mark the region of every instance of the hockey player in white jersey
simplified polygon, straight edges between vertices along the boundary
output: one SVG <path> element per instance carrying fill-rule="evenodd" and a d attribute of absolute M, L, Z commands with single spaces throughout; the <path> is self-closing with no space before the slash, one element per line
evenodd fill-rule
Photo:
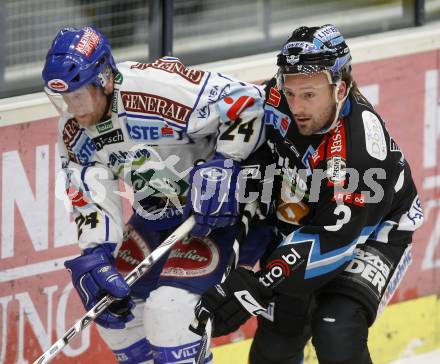
<path fill-rule="evenodd" d="M 188 69 L 176 58 L 163 58 L 151 63 L 124 62 L 116 65 L 106 38 L 91 26 L 80 29 L 66 28 L 58 32 L 48 52 L 42 75 L 45 83 L 45 91 L 61 115 L 58 132 L 63 170 L 67 178 L 67 189 L 73 205 L 81 256 L 64 263 L 85 306 L 89 310 L 106 292 L 120 299 L 96 320 L 102 337 L 112 350 L 120 363 L 191 363 L 201 339 L 187 329 L 193 317 L 193 308 L 201 293 L 220 280 L 231 252 L 239 209 L 236 186 L 241 164 L 262 140 L 262 120 L 264 91 L 257 86 L 234 80 L 219 73 Z M 197 222 L 191 237 L 177 243 L 166 259 L 159 263 L 130 289 L 122 275 L 131 270 L 192 212 Z M 240 264 L 252 266 L 264 250 L 264 242 L 271 234 L 264 226 L 257 226 L 251 231 L 240 255 Z M 122 205 L 124 197 L 130 200 L 134 213 L 125 226 Z M 210 192 L 214 198 L 200 200 L 192 196 L 199 196 Z M 219 187 L 222 181 L 232 187 L 222 192 Z M 212 362 L 212 354 L 207 352 L 206 363 Z M 186 201 L 185 215 L 182 209 Z"/>

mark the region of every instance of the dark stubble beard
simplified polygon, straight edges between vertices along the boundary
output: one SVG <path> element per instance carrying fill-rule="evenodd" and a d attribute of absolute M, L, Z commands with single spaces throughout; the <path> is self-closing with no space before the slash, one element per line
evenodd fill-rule
<path fill-rule="evenodd" d="M 336 104 L 333 104 L 331 113 L 330 114 L 330 118 L 329 116 L 328 121 L 320 130 L 326 130 L 333 122 L 335 118 L 336 114 L 337 107 Z"/>
<path fill-rule="evenodd" d="M 324 130 L 330 126 L 334 119 L 336 114 L 336 103 L 335 105 L 334 103 L 325 110 L 323 112 L 319 117 L 323 116 L 324 119 L 324 116 L 326 120 L 328 120 L 326 124 L 320 128 L 317 127 L 312 129 L 309 129 L 306 133 L 302 132 L 300 128 L 298 127 L 300 134 L 305 136 L 309 136 L 315 134 L 316 134 Z"/>

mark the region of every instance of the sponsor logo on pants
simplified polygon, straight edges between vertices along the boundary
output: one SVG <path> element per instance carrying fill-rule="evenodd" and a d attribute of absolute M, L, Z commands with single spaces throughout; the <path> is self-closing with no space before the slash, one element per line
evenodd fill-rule
<path fill-rule="evenodd" d="M 375 296 L 377 300 L 380 300 L 392 269 L 393 265 L 381 252 L 371 247 L 364 246 L 362 250 L 358 248 L 355 250 L 356 256 L 350 263 L 345 270 L 343 274 L 346 278 L 359 283 L 365 287 Z"/>

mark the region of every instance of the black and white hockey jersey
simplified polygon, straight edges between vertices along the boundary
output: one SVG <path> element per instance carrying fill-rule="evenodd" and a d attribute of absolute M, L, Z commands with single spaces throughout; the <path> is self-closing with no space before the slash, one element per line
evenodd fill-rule
<path fill-rule="evenodd" d="M 278 90 L 274 79 L 267 84 L 266 93 L 265 116 L 267 142 L 272 150 L 279 173 L 279 180 L 272 195 L 276 202 L 276 224 L 280 237 L 267 261 L 266 268 L 260 272 L 260 281 L 266 286 L 273 287 L 275 291 L 299 294 L 310 293 L 330 280 L 343 270 L 354 257 L 355 248 L 371 239 L 382 243 L 406 245 L 412 242 L 412 233 L 422 224 L 423 215 L 409 166 L 397 144 L 389 134 L 382 120 L 369 103 L 356 88 L 351 90 L 335 127 L 326 133 L 307 136 L 300 135 L 285 98 Z"/>

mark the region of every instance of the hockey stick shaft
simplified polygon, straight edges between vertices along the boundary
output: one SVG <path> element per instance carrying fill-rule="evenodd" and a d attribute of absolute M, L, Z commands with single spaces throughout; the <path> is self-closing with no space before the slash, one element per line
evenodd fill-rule
<path fill-rule="evenodd" d="M 79 320 L 59 339 L 42 355 L 32 364 L 42 364 L 47 363 L 51 360 L 66 346 L 72 341 L 75 336 L 91 324 L 108 306 L 117 299 L 109 295 L 106 295 L 91 309 Z M 176 242 L 184 238 L 191 230 L 195 224 L 195 220 L 193 216 L 191 216 L 180 226 L 149 255 L 124 278 L 129 286 L 131 286 L 137 281 L 165 254 L 174 246 Z"/>
<path fill-rule="evenodd" d="M 236 268 L 238 262 L 240 245 L 245 239 L 248 233 L 251 220 L 255 214 L 258 204 L 255 200 L 254 202 L 246 204 L 243 213 L 239 222 L 238 231 L 233 243 L 233 251 L 231 255 L 227 266 L 220 282 L 223 283 L 233 268 Z M 208 346 L 212 326 L 207 323 L 198 322 L 196 318 L 190 325 L 194 327 L 202 327 L 204 330 L 197 353 L 194 360 L 194 364 L 203 364 L 205 359 L 206 353 Z"/>

